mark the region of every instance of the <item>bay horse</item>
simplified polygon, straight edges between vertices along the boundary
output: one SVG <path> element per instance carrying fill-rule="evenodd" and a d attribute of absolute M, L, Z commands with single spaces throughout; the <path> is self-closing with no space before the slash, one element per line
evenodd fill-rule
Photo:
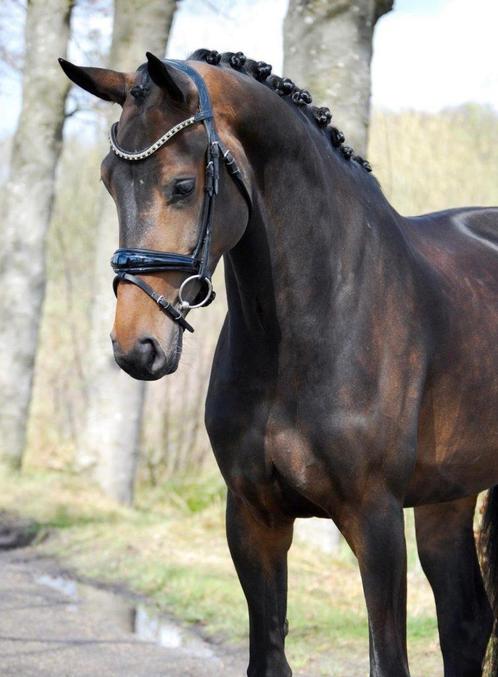
<path fill-rule="evenodd" d="M 117 306 L 111 338 L 117 363 L 136 379 L 156 379 L 177 369 L 188 310 L 213 300 L 211 276 L 220 258 L 224 257 L 228 310 L 215 353 L 206 406 L 206 424 L 219 467 L 228 487 L 226 524 L 229 547 L 247 601 L 250 625 L 249 677 L 286 677 L 292 674 L 283 650 L 286 636 L 287 558 L 295 518 L 317 516 L 334 520 L 358 559 L 368 613 L 371 677 L 409 677 L 406 643 L 406 551 L 402 508 L 414 506 L 418 552 L 435 597 L 445 677 L 476 677 L 483 674 L 483 663 L 498 609 L 498 208 L 461 208 L 410 218 L 401 217 L 385 198 L 366 161 L 344 144 L 344 136 L 331 122 L 330 110 L 312 106 L 311 95 L 288 79 L 274 76 L 268 64 L 247 59 L 243 54 L 198 50 L 186 61 L 163 61 L 150 54 L 135 74 L 80 67 L 60 60 L 67 76 L 95 96 L 122 105 L 121 117 L 111 132 L 111 150 L 102 163 L 102 179 L 118 206 L 121 245 L 113 257 Z M 481 537 L 484 582 L 472 531 L 477 494 L 489 489 Z M 487 674 L 498 675 L 498 643 L 490 641 Z"/>

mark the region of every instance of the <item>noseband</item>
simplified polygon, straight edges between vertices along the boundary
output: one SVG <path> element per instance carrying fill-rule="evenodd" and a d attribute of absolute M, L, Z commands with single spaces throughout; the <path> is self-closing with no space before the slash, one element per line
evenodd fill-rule
<path fill-rule="evenodd" d="M 182 312 L 209 305 L 215 298 L 209 267 L 209 259 L 214 201 L 219 189 L 219 173 L 220 157 L 251 208 L 250 196 L 238 166 L 231 152 L 224 146 L 215 129 L 211 102 L 204 80 L 198 72 L 182 61 L 167 60 L 174 67 L 188 75 L 193 81 L 197 88 L 199 99 L 199 109 L 196 114 L 174 126 L 148 147 L 140 151 L 130 152 L 122 148 L 116 140 L 117 122 L 111 128 L 109 138 L 112 151 L 121 159 L 134 162 L 147 159 L 179 132 L 193 124 L 200 122 L 204 124 L 208 142 L 206 156 L 204 197 L 202 205 L 198 239 L 191 255 L 136 248 L 121 248 L 116 250 L 111 260 L 111 265 L 116 275 L 113 282 L 114 291 L 116 295 L 119 282 L 126 281 L 137 286 L 156 302 L 160 309 L 183 328 L 193 333 L 193 328 L 186 320 Z M 157 292 L 137 275 L 153 273 L 175 271 L 190 274 L 179 287 L 179 308 Z M 196 282 L 201 282 L 201 289 L 191 303 L 185 299 L 188 287 Z"/>

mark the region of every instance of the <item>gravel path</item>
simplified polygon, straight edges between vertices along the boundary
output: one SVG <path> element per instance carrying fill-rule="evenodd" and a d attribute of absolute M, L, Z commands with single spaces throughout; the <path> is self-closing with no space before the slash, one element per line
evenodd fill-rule
<path fill-rule="evenodd" d="M 157 616 L 145 605 L 124 595 L 78 583 L 62 575 L 54 562 L 39 558 L 29 548 L 0 552 L 0 674 L 4 677 L 104 676 L 109 677 L 241 677 L 246 674 L 246 652 L 233 651 L 209 643 L 191 631 L 186 630 L 170 619 Z"/>

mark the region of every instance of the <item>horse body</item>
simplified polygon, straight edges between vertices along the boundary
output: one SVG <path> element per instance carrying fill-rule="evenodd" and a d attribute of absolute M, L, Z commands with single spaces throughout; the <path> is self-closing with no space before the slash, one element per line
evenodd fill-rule
<path fill-rule="evenodd" d="M 496 409 L 498 383 L 498 315 L 496 304 L 498 285 L 498 209 L 460 209 L 409 219 L 396 214 L 367 175 L 347 176 L 344 166 L 337 167 L 338 158 L 320 143 L 313 148 L 305 134 L 287 146 L 293 162 L 297 162 L 308 180 L 307 186 L 287 184 L 288 165 L 278 138 L 283 114 L 279 110 L 277 125 L 266 119 L 263 135 L 253 141 L 257 154 L 265 157 L 264 175 L 255 181 L 264 187 L 260 200 L 263 205 L 235 250 L 226 255 L 229 320 L 223 330 L 214 364 L 208 404 L 208 426 L 215 441 L 230 428 L 229 440 L 241 436 L 259 430 L 261 467 L 274 469 L 283 480 L 315 503 L 320 514 L 336 515 L 330 504 L 335 493 L 354 496 L 349 474 L 356 476 L 361 494 L 366 470 L 370 479 L 376 461 L 384 474 L 391 461 L 394 469 L 401 454 L 404 474 L 397 492 L 406 505 L 443 501 L 477 493 L 498 481 L 498 463 L 492 464 L 498 450 L 498 419 Z M 278 149 L 279 169 L 275 169 L 265 137 Z M 259 122 L 249 118 L 243 127 L 254 130 Z M 344 471 L 347 490 L 332 484 L 340 482 Z M 230 421 L 226 421 L 226 399 L 230 399 Z M 259 165 L 245 145 L 252 167 Z M 219 373 L 226 383 L 220 391 Z M 322 162 L 316 177 L 317 156 Z M 249 423 L 248 408 L 255 412 Z"/>
<path fill-rule="evenodd" d="M 229 547 L 248 603 L 250 623 L 250 677 L 287 677 L 291 673 L 285 657 L 287 562 L 294 518 L 314 515 L 334 519 L 358 558 L 369 618 L 371 677 L 409 677 L 406 647 L 406 553 L 402 507 L 415 506 L 417 541 L 422 564 L 434 591 L 446 677 L 479 677 L 493 617 L 478 565 L 472 526 L 477 492 L 498 484 L 498 346 L 496 340 L 498 320 L 498 209 L 464 209 L 404 219 L 391 207 L 363 164 L 338 151 L 312 118 L 289 101 L 290 86 L 275 81 L 281 97 L 245 74 L 195 61 L 191 63 L 206 81 L 213 105 L 217 130 L 224 146 L 233 152 L 251 194 L 251 210 L 227 178 L 220 181 L 221 210 L 216 206 L 209 262 L 211 271 L 224 254 L 228 311 L 215 354 L 206 407 L 206 423 L 218 464 L 228 486 L 227 531 Z M 163 250 L 188 254 L 195 247 L 200 158 L 205 138 L 192 129 L 174 142 L 174 152 L 132 167 L 111 155 L 104 163 L 105 177 L 120 210 L 121 238 L 128 252 Z M 142 148 L 195 111 L 195 91 L 182 74 L 149 55 L 150 86 L 143 66 L 135 77 L 64 66 L 72 79 L 99 96 L 120 102 L 124 107 L 117 143 Z M 117 286 L 118 304 L 113 340 L 119 363 L 136 377 L 157 378 L 177 367 L 181 334 L 179 327 L 161 314 L 134 283 Z M 149 275 L 156 291 L 171 299 L 181 283 L 181 274 Z M 267 65 L 253 64 L 255 78 L 267 78 Z M 229 64 L 240 70 L 245 62 L 233 54 Z M 135 102 L 126 93 L 130 87 L 142 93 Z M 301 107 L 307 98 L 300 93 L 294 101 Z"/>
<path fill-rule="evenodd" d="M 479 675 L 492 617 L 481 580 L 471 533 L 476 493 L 498 483 L 497 313 L 498 257 L 495 234 L 498 223 L 498 209 L 462 209 L 410 219 L 397 215 L 368 176 L 349 172 L 335 155 L 313 144 L 305 133 L 287 145 L 289 165 L 297 161 L 307 182 L 289 185 L 285 139 L 279 142 L 278 126 L 266 120 L 264 136 L 254 138 L 254 154 L 267 160 L 255 182 L 262 189 L 256 200 L 257 210 L 237 247 L 225 255 L 229 313 L 215 355 L 207 404 L 207 429 L 230 492 L 227 517 L 229 540 L 234 561 L 250 556 L 235 533 L 244 515 L 244 533 L 258 533 L 257 547 L 279 563 L 281 574 L 275 584 L 274 624 L 266 624 L 265 636 L 279 646 L 285 606 L 277 589 L 284 587 L 283 560 L 293 518 L 313 515 L 333 518 L 358 556 L 363 575 L 370 620 L 372 675 L 408 675 L 404 646 L 385 639 L 397 627 L 404 602 L 404 555 L 400 507 L 448 502 L 448 507 L 420 510 L 416 515 L 421 558 L 435 593 L 447 676 Z M 258 664 L 258 657 L 269 655 L 261 636 L 253 636 L 250 674 L 287 674 L 281 651 L 275 663 Z M 249 601 L 257 577 L 238 565 L 239 575 Z M 470 630 L 461 630 L 468 615 L 464 595 L 475 600 Z M 269 553 L 265 541 L 282 532 L 282 549 Z M 449 544 L 442 534 L 453 520 L 455 544 Z M 259 164 L 247 142 L 243 147 L 252 168 Z M 280 170 L 273 165 L 272 147 L 278 148 Z M 255 134 L 259 121 L 247 120 L 244 126 Z M 386 585 L 385 569 L 391 567 L 395 578 Z M 383 572 L 369 582 L 369 573 L 378 566 Z M 371 623 L 374 616 L 382 615 L 382 629 Z M 464 576 L 468 584 L 449 591 Z M 397 553 L 390 562 L 385 548 Z"/>
<path fill-rule="evenodd" d="M 443 501 L 475 494 L 498 482 L 498 419 L 496 406 L 498 401 L 498 312 L 496 300 L 498 296 L 498 209 L 455 209 L 410 220 L 405 231 L 420 257 L 422 270 L 433 278 L 432 302 L 436 316 L 433 325 L 431 359 L 421 407 L 416 468 L 408 490 L 409 504 Z"/>
<path fill-rule="evenodd" d="M 423 259 L 418 266 L 426 266 L 431 279 L 429 297 L 425 286 L 424 311 L 437 316 L 424 334 L 425 345 L 411 344 L 401 361 L 416 361 L 413 387 L 421 390 L 410 399 L 418 425 L 415 462 L 406 490 L 404 504 L 408 506 L 450 500 L 475 494 L 498 482 L 498 419 L 496 415 L 498 344 L 494 338 L 498 333 L 498 321 L 496 310 L 498 251 L 490 233 L 489 240 L 473 231 L 498 222 L 498 209 L 465 210 L 400 220 L 407 242 Z M 365 378 L 365 367 L 359 362 L 352 376 L 351 360 L 356 361 L 359 355 L 341 354 L 345 338 L 339 337 L 339 351 L 331 348 L 327 365 L 314 335 L 301 360 L 291 343 L 287 348 L 289 360 L 283 359 L 279 375 L 274 368 L 282 358 L 277 348 L 269 352 L 268 333 L 261 332 L 261 342 L 238 348 L 227 324 L 223 332 L 214 366 L 209 401 L 208 428 L 215 429 L 219 424 L 214 419 L 226 410 L 225 399 L 231 399 L 230 424 L 222 416 L 221 425 L 223 431 L 230 427 L 233 435 L 238 421 L 239 437 L 259 429 L 262 467 L 275 466 L 287 491 L 290 484 L 310 500 L 310 491 L 319 491 L 325 475 L 338 473 L 325 462 L 336 447 L 342 456 L 341 445 L 335 441 L 342 430 L 360 440 L 368 427 L 376 439 L 379 429 L 385 429 L 378 410 L 366 407 L 360 392 L 352 404 L 352 384 Z M 353 336 L 358 325 L 356 317 L 346 312 L 339 325 L 345 335 Z M 331 514 L 326 500 L 316 498 L 316 515 Z M 223 393 L 216 393 L 218 371 L 228 378 Z M 314 439 L 330 451 L 309 461 L 316 445 Z M 385 315 L 385 326 L 380 328 L 383 340 L 388 341 L 391 318 Z M 233 325 L 239 314 L 231 306 L 231 328 L 237 338 L 242 335 Z M 243 394 L 235 411 L 237 396 L 256 380 L 259 388 Z M 312 300 L 305 310 L 299 301 L 295 306 L 303 313 L 315 312 Z M 389 418 L 400 419 L 392 403 L 388 401 Z M 432 259 L 425 251 L 431 238 L 434 242 Z M 334 491 L 330 484 L 323 493 L 329 500 Z M 385 366 L 390 380 L 394 378 L 393 365 Z M 307 501 L 304 515 L 298 509 L 293 516 L 310 515 Z M 364 340 L 361 348 L 373 345 L 371 336 Z M 255 316 L 250 322 L 252 328 L 263 321 Z M 438 250 L 446 256 L 442 265 L 437 258 Z M 399 352 L 400 344 L 396 333 L 392 338 Z M 247 420 L 249 404 L 254 413 L 252 420 Z M 372 443 L 367 443 L 364 452 L 372 454 Z M 397 321 L 404 322 L 402 311 L 398 308 Z M 414 321 L 410 306 L 407 327 Z M 254 454 L 254 442 L 251 438 L 248 453 Z M 388 443 L 380 444 L 383 457 Z M 348 374 L 337 377 L 343 366 Z M 448 241 L 454 236 L 455 252 Z M 302 365 L 307 362 L 311 365 L 303 373 Z M 306 322 L 298 313 L 297 324 Z M 289 312 L 284 308 L 283 317 L 290 318 Z M 231 276 L 227 274 L 227 288 L 231 283 Z M 233 374 L 229 369 L 230 364 L 236 366 Z M 376 359 L 369 350 L 369 361 Z M 268 316 L 274 322 L 273 310 Z M 276 344 L 282 338 L 276 333 Z M 445 312 L 440 311 L 443 301 Z"/>

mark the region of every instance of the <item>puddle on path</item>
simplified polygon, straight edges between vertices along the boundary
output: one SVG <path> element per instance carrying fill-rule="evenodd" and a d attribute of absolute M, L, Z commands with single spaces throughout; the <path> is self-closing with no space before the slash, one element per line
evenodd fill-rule
<path fill-rule="evenodd" d="M 54 589 L 68 598 L 68 610 L 76 613 L 84 607 L 96 612 L 103 617 L 109 625 L 119 630 L 131 633 L 138 639 L 145 642 L 150 642 L 166 648 L 185 649 L 190 655 L 202 658 L 213 658 L 215 654 L 207 642 L 180 627 L 176 623 L 143 604 L 134 604 L 128 599 L 116 593 L 91 586 L 60 576 L 43 575 L 36 578 L 37 583 Z"/>

